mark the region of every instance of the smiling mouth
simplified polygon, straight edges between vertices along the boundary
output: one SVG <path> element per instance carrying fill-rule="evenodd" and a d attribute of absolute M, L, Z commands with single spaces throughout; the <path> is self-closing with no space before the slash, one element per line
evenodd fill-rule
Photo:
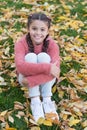
<path fill-rule="evenodd" d="M 35 36 L 36 39 L 41 39 L 41 37 L 39 37 Z"/>

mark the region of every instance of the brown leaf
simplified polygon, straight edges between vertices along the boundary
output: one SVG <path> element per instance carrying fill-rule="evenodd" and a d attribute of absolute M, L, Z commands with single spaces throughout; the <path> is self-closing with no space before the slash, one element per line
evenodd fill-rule
<path fill-rule="evenodd" d="M 2 67 L 2 61 L 0 59 L 0 70 Z"/>
<path fill-rule="evenodd" d="M 5 118 L 2 116 L 0 116 L 0 121 L 5 122 Z"/>
<path fill-rule="evenodd" d="M 87 127 L 87 120 L 85 120 L 85 121 L 81 123 L 83 127 Z"/>
<path fill-rule="evenodd" d="M 18 109 L 23 110 L 24 108 L 23 104 L 19 102 L 15 101 L 14 104 L 14 109 L 17 110 Z"/>

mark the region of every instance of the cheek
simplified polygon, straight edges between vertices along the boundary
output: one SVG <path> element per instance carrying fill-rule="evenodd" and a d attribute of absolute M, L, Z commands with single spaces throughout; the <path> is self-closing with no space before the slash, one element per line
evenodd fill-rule
<path fill-rule="evenodd" d="M 34 31 L 30 30 L 32 31 L 29 32 L 31 36 L 34 34 Z"/>
<path fill-rule="evenodd" d="M 28 31 L 30 32 L 28 33 L 33 33 L 33 31 L 30 27 Z"/>
<path fill-rule="evenodd" d="M 47 35 L 49 32 L 49 30 L 47 30 L 46 33 Z"/>
<path fill-rule="evenodd" d="M 45 32 L 44 35 L 47 36 L 48 34 L 48 32 Z"/>

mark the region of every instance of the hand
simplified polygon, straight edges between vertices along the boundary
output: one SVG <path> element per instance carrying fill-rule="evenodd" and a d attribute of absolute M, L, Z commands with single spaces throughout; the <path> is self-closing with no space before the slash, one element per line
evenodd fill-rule
<path fill-rule="evenodd" d="M 22 83 L 24 87 L 28 87 L 28 80 L 25 78 L 23 78 Z"/>
<path fill-rule="evenodd" d="M 60 73 L 60 69 L 61 68 L 57 67 L 57 62 L 55 62 L 55 63 L 51 65 L 51 74 L 57 78 L 58 80 L 59 78 Z"/>

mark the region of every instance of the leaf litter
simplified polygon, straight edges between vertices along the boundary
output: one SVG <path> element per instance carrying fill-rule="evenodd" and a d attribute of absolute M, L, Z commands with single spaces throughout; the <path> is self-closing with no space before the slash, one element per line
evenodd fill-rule
<path fill-rule="evenodd" d="M 86 8 L 87 2 L 86 0 L 79 2 L 79 0 L 75 2 L 74 0 L 65 1 L 61 0 L 57 3 L 57 1 L 52 2 L 52 4 L 48 1 L 43 2 L 39 0 L 33 1 L 34 0 L 27 1 L 29 0 L 23 0 L 21 4 L 21 0 L 17 1 L 14 1 L 13 7 L 10 6 L 10 2 L 12 2 L 11 0 L 9 1 L 0 1 L 0 37 L 0 94 L 4 94 L 3 93 L 8 91 L 10 86 L 11 87 L 20 87 L 20 91 L 23 91 L 23 97 L 26 99 L 24 103 L 16 100 L 13 102 L 14 106 L 13 108 L 0 110 L 0 128 L 3 130 L 17 130 L 16 126 L 13 124 L 15 124 L 15 120 L 14 115 L 21 120 L 23 117 L 26 123 L 26 129 L 31 127 L 31 130 L 39 130 L 42 128 L 39 126 L 44 125 L 48 127 L 51 127 L 57 123 L 54 124 L 51 119 L 48 118 L 48 115 L 46 120 L 42 119 L 42 118 L 38 120 L 38 123 L 35 122 L 29 109 L 29 102 L 28 98 L 27 89 L 25 88 L 21 88 L 21 87 L 18 83 L 16 77 L 13 48 L 15 43 L 21 36 L 27 32 L 26 26 L 28 14 L 33 13 L 36 9 L 36 12 L 40 11 L 44 11 L 48 16 L 52 18 L 52 26 L 50 30 L 50 33 L 60 47 L 61 65 L 61 67 L 64 62 L 65 66 L 61 69 L 61 74 L 58 83 L 54 86 L 52 90 L 53 94 L 57 96 L 55 100 L 57 104 L 57 108 L 59 112 L 60 120 L 57 125 L 59 126 L 61 130 L 77 130 L 79 129 L 78 124 L 82 127 L 83 130 L 87 130 L 87 30 L 87 21 Z M 68 70 L 65 68 L 68 66 Z M 80 12 L 80 7 L 82 7 Z M 20 6 L 20 10 L 19 8 L 18 6 Z M 56 8 L 55 10 L 53 9 Z"/>

